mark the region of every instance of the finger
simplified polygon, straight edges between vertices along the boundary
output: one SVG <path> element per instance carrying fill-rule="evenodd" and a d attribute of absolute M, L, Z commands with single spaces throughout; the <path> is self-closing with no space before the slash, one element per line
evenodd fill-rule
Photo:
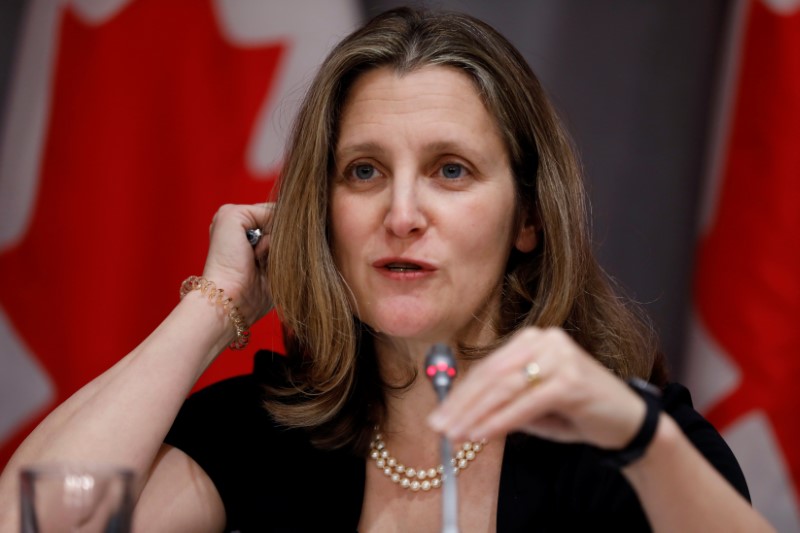
<path fill-rule="evenodd" d="M 470 431 L 468 438 L 475 439 L 490 438 L 527 428 L 537 429 L 537 423 L 542 422 L 541 429 L 545 429 L 548 425 L 555 426 L 553 420 L 557 419 L 558 405 L 560 395 L 558 383 L 545 381 L 535 387 L 527 389 L 513 401 L 507 403 L 487 416 L 477 421 Z M 565 424 L 560 424 L 562 430 Z"/>
<path fill-rule="evenodd" d="M 453 428 L 454 424 L 467 425 L 490 409 L 492 405 L 507 401 L 524 386 L 521 370 L 526 364 L 535 358 L 537 353 L 542 350 L 542 339 L 541 330 L 532 330 L 512 340 L 482 361 L 474 365 L 461 381 L 457 383 L 443 405 L 433 413 L 432 420 L 434 429 L 441 431 Z"/>
<path fill-rule="evenodd" d="M 473 388 L 472 394 L 464 397 L 459 405 L 452 407 L 448 418 L 440 428 L 452 439 L 462 439 L 467 437 L 478 422 L 514 400 L 524 387 L 524 379 L 522 375 L 507 374 L 496 380 L 491 380 L 491 386 L 484 386 L 479 389 Z"/>
<path fill-rule="evenodd" d="M 246 220 L 243 220 L 243 225 L 248 229 L 257 229 L 262 230 L 263 234 L 267 234 L 271 231 L 271 227 L 275 203 L 260 203 L 258 204 L 246 205 L 238 206 Z"/>
<path fill-rule="evenodd" d="M 246 231 L 256 229 L 261 230 L 262 236 L 270 232 L 273 215 L 273 204 L 262 203 L 250 205 L 237 205 L 227 204 L 220 207 L 215 214 L 209 229 L 212 238 L 217 231 L 224 235 L 228 235 L 232 232 L 240 232 L 245 238 L 242 244 L 249 244 Z M 261 252 L 267 249 L 262 247 Z"/>
<path fill-rule="evenodd" d="M 270 222 L 274 208 L 274 203 L 261 203 L 257 204 L 225 204 L 219 207 L 212 219 L 212 226 L 226 222 L 236 221 L 244 227 L 248 229 L 252 228 L 267 229 Z"/>
<path fill-rule="evenodd" d="M 211 226 L 210 245 L 204 269 L 205 275 L 216 276 L 222 279 L 229 277 L 233 278 L 233 286 L 250 284 L 254 273 L 259 264 L 259 257 L 264 255 L 269 248 L 269 239 L 265 239 L 263 244 L 259 242 L 255 251 L 247 238 L 246 230 L 271 225 L 273 209 L 266 204 L 244 205 L 225 204 L 218 208 Z"/>
<path fill-rule="evenodd" d="M 484 402 L 479 399 L 467 412 L 452 425 L 446 434 L 454 438 L 465 438 L 470 439 L 474 436 L 485 433 L 487 427 L 495 434 L 489 421 L 494 420 L 499 413 L 506 412 L 513 406 L 517 406 L 537 396 L 539 388 L 547 382 L 551 382 L 555 378 L 554 371 L 559 363 L 558 356 L 551 352 L 546 352 L 538 354 L 538 361 L 534 363 L 538 372 L 535 380 L 531 380 L 523 368 L 515 370 L 513 374 L 509 374 L 506 379 L 506 390 L 510 391 L 506 396 L 506 401 Z"/>
<path fill-rule="evenodd" d="M 475 372 L 479 377 L 459 390 L 461 395 L 453 400 L 454 404 L 450 405 L 449 397 L 442 407 L 444 414 L 441 420 L 437 420 L 435 412 L 431 426 L 453 438 L 468 438 L 475 434 L 475 430 L 482 421 L 489 418 L 509 404 L 518 401 L 519 397 L 532 389 L 532 383 L 524 372 L 525 365 L 503 369 L 505 375 L 494 375 L 489 372 Z M 535 342 L 532 350 L 536 353 L 537 363 L 540 373 L 534 387 L 544 380 L 549 379 L 548 374 L 557 367 L 559 358 L 558 353 L 544 345 L 537 346 Z M 527 354 L 528 361 L 532 355 Z"/>
<path fill-rule="evenodd" d="M 271 241 L 271 235 L 272 223 L 274 216 L 275 203 L 263 203 L 252 206 L 251 216 L 253 216 L 254 224 L 249 228 L 257 228 L 261 230 L 262 234 L 260 238 L 253 249 L 256 257 L 263 261 L 267 256 Z"/>
<path fill-rule="evenodd" d="M 449 398 L 442 407 L 444 414 L 439 419 L 439 413 L 434 413 L 431 426 L 453 438 L 471 438 L 480 432 L 482 426 L 498 412 L 519 401 L 531 387 L 530 377 L 526 376 L 525 369 L 532 362 L 536 362 L 537 377 L 536 382 L 558 380 L 559 375 L 565 373 L 570 367 L 580 363 L 575 356 L 582 349 L 561 329 L 552 328 L 547 330 L 530 330 L 516 337 L 505 347 L 486 359 L 484 364 L 470 372 L 470 377 L 454 389 L 453 400 Z"/>
<path fill-rule="evenodd" d="M 446 405 L 441 410 L 447 412 L 465 403 L 469 403 L 469 399 L 479 393 L 484 386 L 503 377 L 512 373 L 533 357 L 531 353 L 536 351 L 536 341 L 540 335 L 540 330 L 533 328 L 525 332 L 524 339 L 520 342 L 520 336 L 514 337 L 506 344 L 480 362 L 473 364 L 457 383 L 447 399 Z"/>
<path fill-rule="evenodd" d="M 591 443 L 603 447 L 618 447 L 629 441 L 641 423 L 644 409 L 643 402 L 625 386 L 623 382 L 587 356 L 583 358 L 574 358 L 569 362 L 558 361 L 558 370 L 515 400 L 504 405 L 476 422 L 468 434 L 468 438 L 490 438 L 496 435 L 520 430 L 551 439 L 571 442 L 578 441 Z"/>
<path fill-rule="evenodd" d="M 472 385 L 477 382 L 486 383 L 484 377 L 488 375 L 497 378 L 503 375 L 520 372 L 527 364 L 538 359 L 543 352 L 557 352 L 562 356 L 566 356 L 576 346 L 573 340 L 562 330 L 558 328 L 541 329 L 533 327 L 527 328 L 511 338 L 505 345 L 476 365 L 474 371 L 470 371 L 455 395 L 468 394 Z"/>

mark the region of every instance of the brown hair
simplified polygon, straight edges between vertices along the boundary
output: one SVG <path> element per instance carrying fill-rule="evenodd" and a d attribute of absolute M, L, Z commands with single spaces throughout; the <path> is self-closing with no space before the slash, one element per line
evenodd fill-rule
<path fill-rule="evenodd" d="M 664 377 L 651 325 L 632 307 L 622 301 L 593 256 L 587 222 L 587 209 L 580 167 L 570 142 L 535 75 L 519 52 L 492 27 L 468 15 L 401 8 L 381 14 L 343 40 L 328 56 L 311 85 L 297 117 L 278 190 L 269 261 L 270 288 L 285 328 L 288 360 L 286 383 L 270 387 L 266 406 L 280 424 L 309 428 L 320 447 L 351 446 L 362 451 L 367 447 L 373 427 L 383 415 L 383 396 L 388 387 L 379 377 L 370 335 L 353 315 L 346 286 L 335 265 L 329 244 L 328 225 L 329 177 L 332 173 L 339 118 L 349 87 L 361 73 L 386 65 L 402 73 L 433 64 L 457 68 L 469 75 L 491 114 L 495 117 L 507 147 L 518 194 L 519 216 L 527 216 L 539 229 L 539 245 L 532 253 L 513 252 L 506 270 L 496 342 L 492 346 L 458 347 L 463 357 L 480 357 L 524 326 L 562 327 L 585 349 L 620 377 Z"/>

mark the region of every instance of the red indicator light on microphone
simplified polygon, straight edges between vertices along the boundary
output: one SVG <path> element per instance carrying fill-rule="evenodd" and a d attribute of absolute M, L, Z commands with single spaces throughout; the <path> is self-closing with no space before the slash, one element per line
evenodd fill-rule
<path fill-rule="evenodd" d="M 448 392 L 453 380 L 457 374 L 455 357 L 451 349 L 446 344 L 437 344 L 432 346 L 425 358 L 425 372 L 432 382 L 433 386 L 441 401 Z"/>

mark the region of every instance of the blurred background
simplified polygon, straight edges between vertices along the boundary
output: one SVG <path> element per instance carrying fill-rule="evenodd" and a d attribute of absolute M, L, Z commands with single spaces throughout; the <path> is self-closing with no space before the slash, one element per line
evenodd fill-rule
<path fill-rule="evenodd" d="M 331 46 L 363 20 L 401 2 L 340 0 L 4 0 L 0 5 L 0 423 L 0 466 L 47 412 L 138 344 L 175 305 L 181 280 L 202 270 L 209 222 L 219 204 L 265 201 L 278 171 L 286 133 L 308 80 Z M 756 504 L 781 531 L 800 531 L 797 490 L 800 483 L 800 397 L 792 383 L 800 368 L 800 209 L 800 48 L 800 0 L 600 0 L 454 1 L 424 2 L 429 7 L 465 11 L 489 22 L 509 38 L 529 60 L 571 132 L 582 159 L 592 206 L 593 236 L 601 264 L 652 317 L 674 378 L 690 385 L 697 407 L 722 431 L 743 465 Z M 255 348 L 282 348 L 274 315 L 255 328 L 251 350 L 222 355 L 197 386 L 249 370 Z"/>

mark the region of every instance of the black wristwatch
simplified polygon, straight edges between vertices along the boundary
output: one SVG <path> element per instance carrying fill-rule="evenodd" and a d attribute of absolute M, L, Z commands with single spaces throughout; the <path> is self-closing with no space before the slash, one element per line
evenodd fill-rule
<path fill-rule="evenodd" d="M 662 409 L 661 392 L 657 387 L 639 378 L 634 377 L 626 381 L 630 388 L 644 400 L 646 407 L 645 417 L 637 433 L 625 447 L 616 450 L 598 449 L 603 463 L 609 466 L 620 469 L 632 463 L 644 455 L 655 434 Z"/>

